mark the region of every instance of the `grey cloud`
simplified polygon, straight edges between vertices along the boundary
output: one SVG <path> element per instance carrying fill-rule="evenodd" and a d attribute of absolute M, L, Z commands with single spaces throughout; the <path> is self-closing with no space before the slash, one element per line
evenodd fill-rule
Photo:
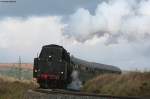
<path fill-rule="evenodd" d="M 45 1 L 41 0 L 16 0 L 16 3 L 0 3 L 0 13 L 1 13 L 0 15 L 1 17 L 6 16 L 21 16 L 23 17 L 35 15 L 41 16 L 39 15 L 67 15 L 73 13 L 77 8 L 82 7 L 87 8 L 92 12 L 95 8 L 97 4 L 98 3 L 102 1 L 100 0 L 93 0 L 95 1 L 87 0 L 43 0 Z"/>

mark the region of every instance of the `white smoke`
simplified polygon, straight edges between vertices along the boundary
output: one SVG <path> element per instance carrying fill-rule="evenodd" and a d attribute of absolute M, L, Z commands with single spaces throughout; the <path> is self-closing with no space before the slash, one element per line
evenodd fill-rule
<path fill-rule="evenodd" d="M 109 1 L 104 1 L 98 5 L 96 9 L 94 14 L 91 14 L 88 9 L 83 8 L 79 8 L 74 14 L 70 15 L 67 28 L 65 28 L 65 34 L 69 37 L 73 38 L 79 42 L 84 42 L 96 36 L 100 38 L 103 37 L 107 37 L 106 42 L 107 43 L 118 43 L 118 39 L 122 38 L 129 41 L 141 40 L 150 37 L 150 27 L 149 29 L 150 23 L 150 0 L 107 0 Z"/>
<path fill-rule="evenodd" d="M 13 17 L 5 18 L 2 20 L 0 20 L 0 48 L 7 48 L 9 47 L 14 48 L 18 48 L 23 50 L 24 48 L 26 51 L 26 47 L 32 49 L 30 48 L 35 48 L 35 46 L 41 45 L 41 46 L 45 44 L 54 43 L 59 43 L 61 38 L 62 38 L 62 29 L 64 26 L 65 25 L 61 23 L 61 17 L 55 16 L 50 16 L 40 17 L 32 16 L 34 17 L 29 17 L 24 19 L 20 17 L 16 17 L 16 18 Z M 60 39 L 55 39 L 58 38 Z"/>
<path fill-rule="evenodd" d="M 74 70 L 71 75 L 72 79 L 72 80 L 71 84 L 68 85 L 68 89 L 76 90 L 80 90 L 81 86 L 82 88 L 82 83 L 79 78 L 79 74 L 78 71 Z"/>

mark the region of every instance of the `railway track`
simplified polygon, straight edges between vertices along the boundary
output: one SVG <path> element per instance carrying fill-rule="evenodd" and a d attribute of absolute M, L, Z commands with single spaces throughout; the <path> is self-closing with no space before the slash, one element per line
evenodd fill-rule
<path fill-rule="evenodd" d="M 31 94 L 27 94 L 29 95 L 25 98 L 23 99 L 150 99 L 150 98 L 142 97 L 124 97 L 120 96 L 122 97 L 118 96 L 104 95 L 90 93 L 80 92 L 76 92 L 67 90 L 55 89 L 34 89 L 36 90 L 31 90 L 27 92 Z M 28 97 L 32 96 L 31 97 L 31 98 Z M 37 94 L 37 98 L 36 96 Z M 42 96 L 43 94 L 43 98 Z M 40 97 L 42 98 L 39 98 Z"/>

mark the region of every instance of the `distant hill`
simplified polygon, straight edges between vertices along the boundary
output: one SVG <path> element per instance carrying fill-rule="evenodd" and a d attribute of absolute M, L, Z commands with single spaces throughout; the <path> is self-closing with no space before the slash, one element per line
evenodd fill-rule
<path fill-rule="evenodd" d="M 7 68 L 15 68 L 19 67 L 19 64 L 17 63 L 0 63 L 0 69 Z M 22 63 L 21 66 L 21 68 L 32 70 L 33 68 L 33 64 L 31 63 Z"/>

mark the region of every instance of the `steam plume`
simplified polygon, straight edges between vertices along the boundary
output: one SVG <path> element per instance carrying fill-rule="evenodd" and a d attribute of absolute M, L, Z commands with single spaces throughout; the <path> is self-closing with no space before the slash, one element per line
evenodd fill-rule
<path fill-rule="evenodd" d="M 74 14 L 70 15 L 68 23 L 68 25 L 65 29 L 65 35 L 67 35 L 69 37 L 73 38 L 79 42 L 84 42 L 96 36 L 99 38 L 104 37 L 106 37 L 106 43 L 117 43 L 120 38 L 122 38 L 129 41 L 141 40 L 150 37 L 150 27 L 149 29 L 150 23 L 150 0 L 107 0 L 109 1 L 104 1 L 98 5 L 96 9 L 94 14 L 91 14 L 88 9 L 82 8 L 78 9 Z"/>
<path fill-rule="evenodd" d="M 72 80 L 71 84 L 68 85 L 68 89 L 76 90 L 80 90 L 81 86 L 82 88 L 82 83 L 79 78 L 79 74 L 78 71 L 74 70 L 71 75 L 72 79 Z"/>

